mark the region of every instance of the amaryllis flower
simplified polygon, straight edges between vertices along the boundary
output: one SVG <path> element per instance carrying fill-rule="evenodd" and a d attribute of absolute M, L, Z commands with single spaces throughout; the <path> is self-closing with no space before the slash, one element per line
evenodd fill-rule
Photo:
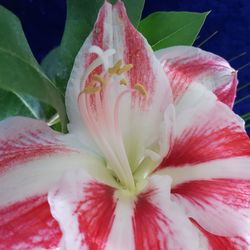
<path fill-rule="evenodd" d="M 250 141 L 244 130 L 242 120 L 231 111 L 237 83 L 236 72 L 222 58 L 195 48 L 187 47 L 174 47 L 159 52 L 155 55 L 145 40 L 130 23 L 122 2 L 118 1 L 114 6 L 105 2 L 99 13 L 97 21 L 91 34 L 85 42 L 76 59 L 66 93 L 66 103 L 69 122 L 67 136 L 54 132 L 44 122 L 20 117 L 10 118 L 0 123 L 0 249 L 106 249 L 110 250 L 131 249 L 167 249 L 176 250 L 217 249 L 249 249 L 250 225 Z"/>

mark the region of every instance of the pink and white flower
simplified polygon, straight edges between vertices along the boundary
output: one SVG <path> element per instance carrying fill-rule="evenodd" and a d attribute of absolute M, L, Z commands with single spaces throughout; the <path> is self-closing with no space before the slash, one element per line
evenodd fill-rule
<path fill-rule="evenodd" d="M 244 130 L 243 121 L 231 111 L 237 83 L 236 73 L 225 60 L 210 53 L 191 47 L 175 47 L 160 51 L 155 55 L 145 40 L 130 23 L 122 2 L 118 1 L 114 6 L 105 2 L 99 13 L 94 29 L 83 45 L 76 59 L 66 93 L 66 103 L 69 120 L 69 133 L 65 135 L 52 131 L 44 122 L 21 117 L 11 118 L 0 122 L 0 249 L 68 249 L 72 250 L 85 249 L 169 249 L 173 250 L 216 249 L 250 249 L 250 141 Z"/>

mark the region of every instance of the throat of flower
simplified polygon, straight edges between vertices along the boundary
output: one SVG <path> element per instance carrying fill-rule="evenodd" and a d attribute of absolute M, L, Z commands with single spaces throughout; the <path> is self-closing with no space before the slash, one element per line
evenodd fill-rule
<path fill-rule="evenodd" d="M 124 144 L 123 133 L 120 127 L 120 117 L 119 117 L 122 101 L 126 98 L 131 101 L 134 95 L 138 95 L 142 98 L 147 98 L 147 91 L 142 83 L 130 83 L 127 74 L 134 66 L 131 64 L 127 64 L 121 59 L 114 63 L 115 64 L 110 63 L 110 57 L 114 54 L 114 50 L 103 51 L 95 46 L 91 49 L 91 53 L 96 53 L 98 56 L 87 68 L 81 79 L 81 89 L 78 98 L 79 109 L 82 117 L 89 131 L 103 155 L 106 162 L 107 167 L 111 172 L 113 176 L 121 187 L 121 188 L 129 190 L 133 192 L 136 190 L 136 184 Z"/>

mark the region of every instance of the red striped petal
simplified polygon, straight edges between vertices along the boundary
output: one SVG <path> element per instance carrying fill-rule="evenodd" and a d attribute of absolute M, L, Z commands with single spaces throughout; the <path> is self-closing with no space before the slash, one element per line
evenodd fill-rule
<path fill-rule="evenodd" d="M 25 118 L 10 118 L 0 123 L 0 150 L 1 154 L 0 165 L 0 181 L 1 185 L 0 192 L 0 249 L 53 249 L 58 246 L 62 236 L 61 231 L 57 223 L 51 215 L 51 209 L 48 204 L 47 197 L 48 193 L 62 177 L 66 171 L 76 171 L 76 169 L 89 169 L 91 173 L 101 177 L 109 183 L 110 178 L 103 167 L 103 162 L 73 148 L 68 145 L 68 137 L 52 131 L 44 122 Z M 80 224 L 84 226 L 85 215 Z M 88 202 L 92 201 L 89 196 Z M 86 229 L 90 231 L 90 227 Z"/>
<path fill-rule="evenodd" d="M 195 220 L 202 227 L 210 233 L 228 237 L 242 237 L 246 242 L 250 232 L 250 184 L 249 179 L 237 179 L 232 178 L 228 179 L 195 180 L 180 184 L 172 188 L 172 198 L 182 206 L 186 211 L 187 215 Z"/>
<path fill-rule="evenodd" d="M 115 203 L 113 199 L 114 189 L 106 185 L 98 183 L 93 181 L 84 187 L 83 192 L 87 193 L 86 198 L 79 202 L 78 207 L 75 211 L 75 213 L 79 214 L 78 218 L 79 222 L 79 228 L 82 233 L 84 233 L 86 242 L 90 249 L 104 249 L 107 238 L 111 230 L 114 218 Z"/>
<path fill-rule="evenodd" d="M 8 205 L 28 198 L 34 196 L 46 193 L 48 189 L 62 174 L 65 170 L 69 168 L 68 163 L 70 160 L 72 163 L 71 169 L 76 167 L 77 163 L 74 159 L 74 156 L 78 157 L 77 151 L 65 144 L 63 137 L 58 133 L 51 130 L 44 122 L 26 118 L 10 118 L 0 123 L 0 151 L 1 155 L 0 164 L 0 181 L 1 185 L 0 194 L 0 207 Z M 48 176 L 48 172 L 51 174 Z"/>
<path fill-rule="evenodd" d="M 235 99 L 237 84 L 238 84 L 236 71 L 231 67 L 227 61 L 220 57 L 211 53 L 202 50 L 198 48 L 183 46 L 177 46 L 161 50 L 156 54 L 163 65 L 166 73 L 170 79 L 171 86 L 173 91 L 174 98 L 177 102 L 185 92 L 190 84 L 201 83 L 216 94 L 219 100 L 223 102 L 232 108 Z"/>
<path fill-rule="evenodd" d="M 14 164 L 21 163 L 47 155 L 60 153 L 70 151 L 58 138 L 58 134 L 54 132 L 43 122 L 26 118 L 19 118 L 10 118 L 1 122 L 0 125 L 0 152 L 1 156 L 0 163 L 0 174 L 5 171 Z"/>
<path fill-rule="evenodd" d="M 47 195 L 42 196 L 29 198 L 29 199 L 4 208 L 0 208 L 0 249 L 20 249 L 24 250 L 33 249 L 53 249 L 57 247 L 59 243 L 61 237 L 61 233 L 58 224 L 51 215 L 49 206 L 47 202 Z"/>
<path fill-rule="evenodd" d="M 202 233 L 208 240 L 211 249 L 216 250 L 248 250 L 249 248 L 249 243 L 244 240 L 244 239 L 238 237 L 233 238 L 220 236 L 216 235 L 210 233 L 200 226 L 197 222 L 192 219 L 191 220 L 193 223 Z"/>
<path fill-rule="evenodd" d="M 109 233 L 110 233 L 114 218 L 114 212 L 116 205 L 116 203 L 113 197 L 114 193 L 114 188 L 108 186 L 97 181 L 82 171 L 78 172 L 70 171 L 49 194 L 49 200 L 54 218 L 59 222 L 63 234 L 61 246 L 66 249 L 81 249 L 85 248 L 94 249 L 105 249 L 106 244 Z"/>
<path fill-rule="evenodd" d="M 61 247 L 68 249 L 81 249 L 85 248 L 94 249 L 134 249 L 138 250 L 163 249 L 185 249 L 189 250 L 198 249 L 199 244 L 207 245 L 199 237 L 199 233 L 186 216 L 181 209 L 177 207 L 175 203 L 171 202 L 169 198 L 170 190 L 170 178 L 158 176 L 151 177 L 149 186 L 142 193 L 137 196 L 128 193 L 124 190 L 116 190 L 90 177 L 83 172 L 74 172 L 68 173 L 49 194 L 49 200 L 54 218 L 58 221 L 63 234 Z"/>
<path fill-rule="evenodd" d="M 69 147 L 64 141 L 65 137 L 51 130 L 44 122 L 26 118 L 10 118 L 0 123 L 0 155 L 1 153 L 0 165 L 0 249 L 52 249 L 58 246 L 61 235 L 57 222 L 52 217 L 47 200 L 47 192 L 61 177 L 66 170 L 71 169 L 75 169 L 81 167 L 86 157 L 82 157 L 76 150 Z"/>
<path fill-rule="evenodd" d="M 224 159 L 233 157 L 246 156 L 250 156 L 250 144 L 249 139 L 246 133 L 242 131 L 240 131 L 238 127 L 233 125 L 229 125 L 231 126 L 221 128 L 205 135 L 203 131 L 198 131 L 197 127 L 187 130 L 176 139 L 171 150 L 170 154 L 163 160 L 161 164 L 161 168 L 164 168 L 168 166 L 175 167 L 179 167 L 183 166 L 187 164 L 198 164 L 200 163 L 218 159 Z"/>
<path fill-rule="evenodd" d="M 169 196 L 170 180 L 166 177 L 155 176 L 151 178 L 151 185 L 142 193 L 138 197 L 135 202 L 133 221 L 133 226 L 135 241 L 135 250 L 148 250 L 153 249 L 157 250 L 166 249 L 198 249 L 199 244 L 206 246 L 205 242 L 198 238 L 199 237 L 196 230 L 189 223 L 186 216 L 175 204 L 170 201 Z"/>
<path fill-rule="evenodd" d="M 209 94 L 207 90 L 197 84 L 197 85 L 187 91 L 182 100 L 177 106 L 177 115 L 175 127 L 176 129 L 175 137 L 169 153 L 162 162 L 159 168 L 160 169 L 167 167 L 182 167 L 188 164 L 192 164 L 193 165 L 214 160 L 245 156 L 250 156 L 250 141 L 246 133 L 242 127 L 242 121 L 231 111 L 223 104 L 215 100 L 211 94 Z"/>
<path fill-rule="evenodd" d="M 122 23 L 121 29 L 123 29 L 123 34 L 124 58 L 127 63 L 133 64 L 133 68 L 128 72 L 128 76 L 132 87 L 137 83 L 141 83 L 147 91 L 149 95 L 152 95 L 155 91 L 156 72 L 155 71 L 152 59 L 152 53 L 150 48 L 146 41 L 142 36 L 133 26 L 128 18 L 124 5 L 122 1 L 118 1 L 114 8 L 118 12 L 119 18 Z"/>

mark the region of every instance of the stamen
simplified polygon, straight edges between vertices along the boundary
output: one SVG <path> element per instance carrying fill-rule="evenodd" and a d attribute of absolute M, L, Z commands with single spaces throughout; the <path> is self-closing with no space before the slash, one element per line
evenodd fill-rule
<path fill-rule="evenodd" d="M 117 61 L 114 65 L 114 66 L 109 68 L 108 71 L 110 74 L 117 74 L 117 73 L 120 69 L 121 65 L 123 64 L 123 60 L 121 59 Z"/>
<path fill-rule="evenodd" d="M 138 83 L 136 83 L 134 87 L 134 89 L 138 91 L 138 92 L 144 96 L 148 96 L 146 95 L 148 94 L 145 88 L 142 84 Z"/>
<path fill-rule="evenodd" d="M 115 50 L 113 49 L 103 50 L 99 47 L 94 45 L 90 48 L 89 53 L 93 53 L 97 54 L 100 59 L 102 62 L 105 69 L 106 70 L 107 70 L 109 65 L 108 58 L 114 54 L 115 54 Z"/>
<path fill-rule="evenodd" d="M 127 64 L 125 65 L 117 71 L 117 74 L 120 75 L 127 72 L 133 68 L 133 64 Z"/>
<path fill-rule="evenodd" d="M 128 84 L 128 80 L 124 78 L 120 80 L 120 84 L 123 85 L 127 86 Z"/>
<path fill-rule="evenodd" d="M 161 160 L 162 156 L 161 158 L 161 155 L 157 153 L 152 150 L 148 149 L 146 149 L 145 152 L 145 157 L 149 157 L 151 160 L 156 162 Z"/>
<path fill-rule="evenodd" d="M 80 96 L 82 93 L 89 94 L 93 94 L 98 92 L 102 89 L 101 88 L 100 86 L 89 86 L 85 87 L 83 91 L 80 92 Z"/>
<path fill-rule="evenodd" d="M 106 79 L 101 76 L 97 74 L 96 74 L 93 76 L 93 80 L 98 82 L 102 85 L 106 85 L 107 83 Z"/>

